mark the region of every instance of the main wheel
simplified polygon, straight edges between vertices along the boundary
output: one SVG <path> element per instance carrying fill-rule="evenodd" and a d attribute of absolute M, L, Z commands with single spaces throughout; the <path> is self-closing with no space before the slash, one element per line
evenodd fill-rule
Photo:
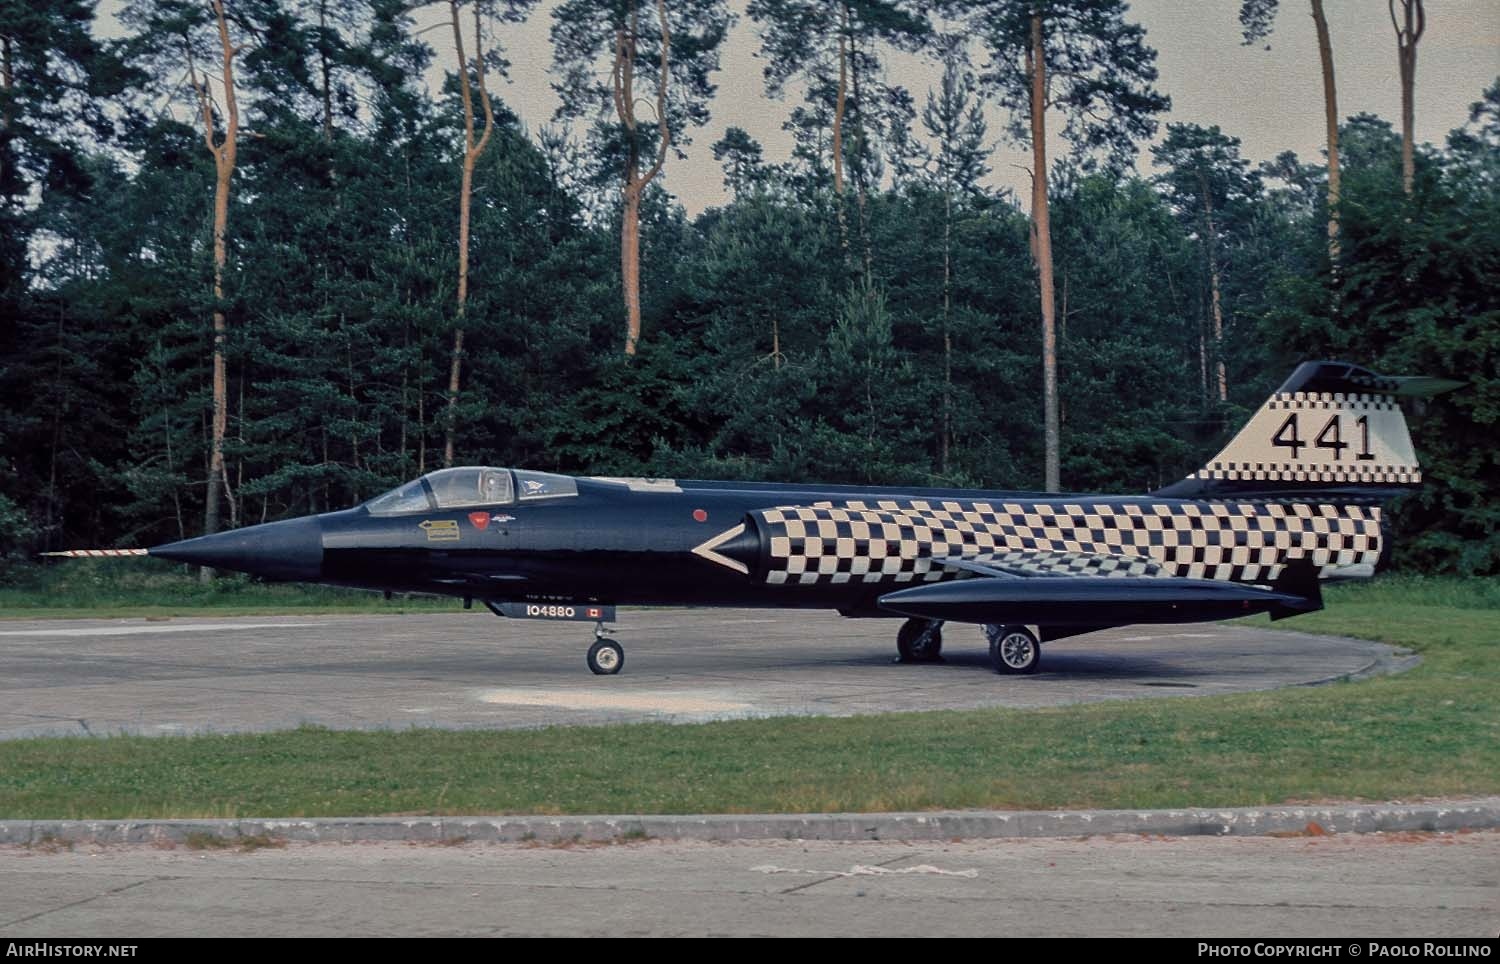
<path fill-rule="evenodd" d="M 937 662 L 941 659 L 942 634 L 940 621 L 917 619 L 913 618 L 906 621 L 898 632 L 897 643 L 899 662 L 910 663 Z"/>
<path fill-rule="evenodd" d="M 1031 674 L 1037 671 L 1040 653 L 1038 639 L 1024 626 L 1016 625 L 986 626 L 990 644 L 990 658 L 995 671 L 1002 674 Z"/>
<path fill-rule="evenodd" d="M 623 647 L 613 639 L 601 637 L 596 640 L 589 649 L 587 655 L 587 665 L 595 675 L 613 675 L 619 673 L 623 666 L 624 658 Z"/>

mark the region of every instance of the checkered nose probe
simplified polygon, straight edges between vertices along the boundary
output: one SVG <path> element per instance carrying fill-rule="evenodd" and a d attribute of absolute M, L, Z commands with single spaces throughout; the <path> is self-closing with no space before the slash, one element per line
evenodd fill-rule
<path fill-rule="evenodd" d="M 322 528 L 317 516 L 301 518 L 264 524 L 185 540 L 151 548 L 147 554 L 173 561 L 247 573 L 271 580 L 316 581 L 321 578 L 323 557 Z"/>

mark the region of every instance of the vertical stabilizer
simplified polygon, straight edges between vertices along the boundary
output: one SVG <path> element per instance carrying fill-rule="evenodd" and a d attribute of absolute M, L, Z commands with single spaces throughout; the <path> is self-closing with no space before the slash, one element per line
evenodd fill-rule
<path fill-rule="evenodd" d="M 1303 362 L 1213 459 L 1185 479 L 1154 494 L 1180 498 L 1239 498 L 1386 499 L 1417 487 L 1423 479 L 1399 397 L 1437 394 L 1458 387 L 1461 383 L 1436 378 L 1382 376 L 1345 362 Z"/>

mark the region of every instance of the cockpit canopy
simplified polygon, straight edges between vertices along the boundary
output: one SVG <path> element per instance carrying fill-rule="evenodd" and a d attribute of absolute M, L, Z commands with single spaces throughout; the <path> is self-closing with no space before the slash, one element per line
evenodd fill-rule
<path fill-rule="evenodd" d="M 508 505 L 526 501 L 577 496 L 577 486 L 574 478 L 539 472 L 489 467 L 461 467 L 434 471 L 369 501 L 364 505 L 372 515 L 392 515 L 484 506 Z"/>

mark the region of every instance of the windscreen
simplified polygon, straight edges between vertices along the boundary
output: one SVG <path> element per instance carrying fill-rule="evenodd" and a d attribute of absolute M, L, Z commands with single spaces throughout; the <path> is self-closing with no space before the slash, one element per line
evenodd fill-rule
<path fill-rule="evenodd" d="M 389 515 L 429 511 L 436 508 L 423 479 L 417 479 L 390 491 L 366 503 L 366 507 L 372 515 Z"/>

